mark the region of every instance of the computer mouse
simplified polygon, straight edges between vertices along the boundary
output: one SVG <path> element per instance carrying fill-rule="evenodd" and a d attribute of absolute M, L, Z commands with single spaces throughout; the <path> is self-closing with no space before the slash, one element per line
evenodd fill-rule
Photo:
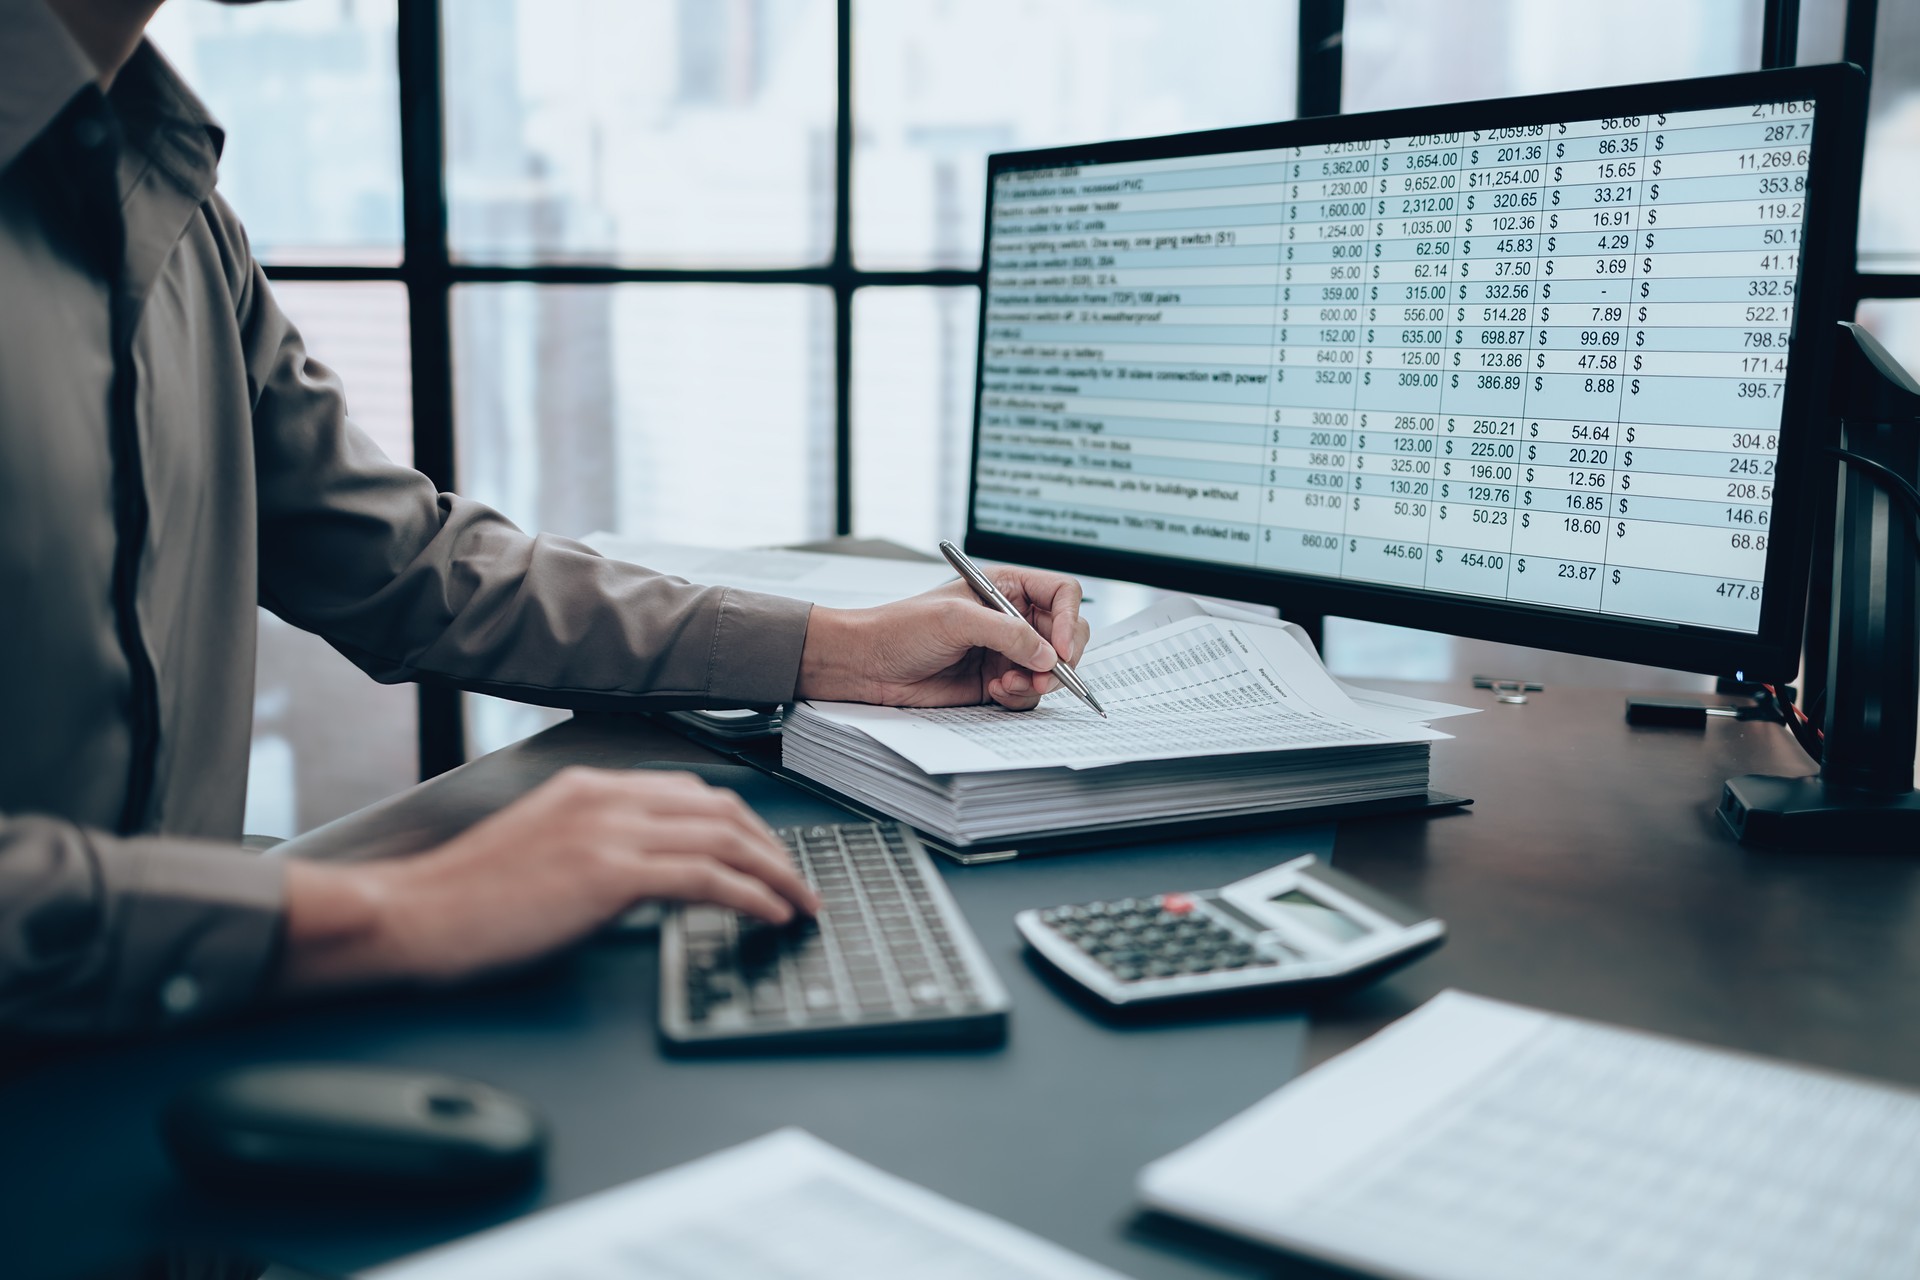
<path fill-rule="evenodd" d="M 403 1190 L 410 1195 L 456 1195 L 503 1191 L 529 1181 L 540 1168 L 546 1144 L 546 1124 L 528 1104 L 503 1090 L 473 1080 L 427 1071 L 341 1064 L 271 1064 L 228 1071 L 189 1087 L 170 1102 L 161 1121 L 164 1142 L 176 1164 L 189 1179 L 219 1190 L 272 1191 L 290 1189 L 374 1196 Z"/>

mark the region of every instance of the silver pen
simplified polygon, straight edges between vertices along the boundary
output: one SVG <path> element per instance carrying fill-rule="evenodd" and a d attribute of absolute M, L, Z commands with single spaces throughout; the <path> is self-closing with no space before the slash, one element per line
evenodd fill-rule
<path fill-rule="evenodd" d="M 952 542 L 943 540 L 938 544 L 941 552 L 956 571 L 983 602 L 1024 623 L 1028 621 L 1024 614 L 1009 602 L 990 579 Z M 1062 658 L 1052 670 L 1063 686 L 1104 719 L 1107 714 L 1070 666 Z"/>

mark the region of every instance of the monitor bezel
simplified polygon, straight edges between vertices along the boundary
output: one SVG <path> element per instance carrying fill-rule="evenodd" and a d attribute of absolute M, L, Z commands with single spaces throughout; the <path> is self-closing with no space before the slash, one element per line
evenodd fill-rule
<path fill-rule="evenodd" d="M 1842 63 L 1289 121 L 1185 134 L 998 153 L 988 156 L 965 548 L 982 557 L 1214 596 L 1277 605 L 1287 616 L 1334 615 L 1678 669 L 1772 681 L 1790 678 L 1799 665 L 1815 519 L 1835 474 L 1825 450 L 1835 442 L 1828 406 L 1835 334 L 1854 265 L 1856 218 L 1865 114 L 1865 77 L 1858 67 Z M 1152 553 L 1099 548 L 979 529 L 977 514 L 988 272 L 995 181 L 1005 171 L 1162 158 L 1562 121 L 1730 107 L 1802 98 L 1815 102 L 1801 262 L 1781 416 L 1781 441 L 1759 628 L 1753 634 L 1505 601 L 1480 601 L 1421 589 L 1351 582 L 1269 568 L 1241 567 Z"/>

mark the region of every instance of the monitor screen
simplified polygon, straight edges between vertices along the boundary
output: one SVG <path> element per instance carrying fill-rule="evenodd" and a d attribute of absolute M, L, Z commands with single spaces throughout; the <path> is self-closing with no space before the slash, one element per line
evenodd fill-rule
<path fill-rule="evenodd" d="M 1451 608 L 1449 629 L 1712 669 L 1760 652 L 1769 591 L 1790 581 L 1795 554 L 1770 555 L 1777 537 L 1806 538 L 1812 485 L 1796 483 L 1792 387 L 1814 320 L 1800 313 L 1818 257 L 1808 240 L 1822 147 L 1842 151 L 1814 83 L 1787 73 L 1316 121 L 1082 150 L 995 157 L 991 167 L 970 535 L 993 551 L 1096 553 L 1079 564 L 1177 586 L 1198 566 L 1222 571 L 1212 588 L 1288 602 L 1287 584 L 1353 588 L 1321 596 L 1331 611 L 1420 623 L 1406 606 Z M 1673 647 L 1611 643 L 1635 630 L 1645 639 L 1724 638 L 1673 661 Z"/>

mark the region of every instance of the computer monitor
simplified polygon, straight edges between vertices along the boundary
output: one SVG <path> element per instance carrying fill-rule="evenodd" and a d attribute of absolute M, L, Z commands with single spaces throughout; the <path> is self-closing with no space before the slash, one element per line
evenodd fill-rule
<path fill-rule="evenodd" d="M 1178 136 L 992 155 L 990 159 L 968 549 L 984 555 L 1238 599 L 1757 680 L 1785 678 L 1797 666 L 1814 521 L 1833 484 L 1826 408 L 1833 335 L 1852 262 L 1865 84 L 1857 68 L 1830 66 L 1307 120 Z"/>

